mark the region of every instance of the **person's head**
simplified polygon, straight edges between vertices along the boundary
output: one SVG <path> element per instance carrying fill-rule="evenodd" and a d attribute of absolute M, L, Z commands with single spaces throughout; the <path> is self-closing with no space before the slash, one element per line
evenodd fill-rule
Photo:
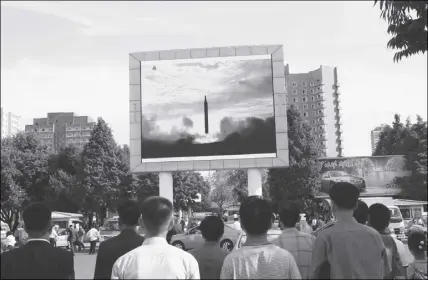
<path fill-rule="evenodd" d="M 51 220 L 52 212 L 45 204 L 40 202 L 32 203 L 23 211 L 23 218 L 25 226 L 25 229 L 29 236 L 33 238 L 42 238 L 45 236 L 49 236 L 51 231 Z"/>
<path fill-rule="evenodd" d="M 343 182 L 338 182 L 340 183 L 335 183 L 332 187 L 329 192 L 330 200 L 331 198 L 333 212 L 337 213 L 344 212 L 352 212 L 356 209 L 358 200 L 360 193 L 357 187 L 351 183 Z"/>
<path fill-rule="evenodd" d="M 272 213 L 272 209 L 268 201 L 261 198 L 257 196 L 248 196 L 241 205 L 239 211 L 240 216 L 241 220 L 242 228 L 246 231 L 247 235 L 251 235 L 258 236 L 266 234 L 271 227 L 272 223 L 271 219 Z"/>
<path fill-rule="evenodd" d="M 279 215 L 281 222 L 282 223 L 284 227 L 289 228 L 295 227 L 298 222 L 299 222 L 300 218 L 300 211 L 298 205 L 292 202 L 288 203 L 286 203 L 281 206 L 280 209 Z"/>
<path fill-rule="evenodd" d="M 14 235 L 13 234 L 13 232 L 11 231 L 7 231 L 6 236 Z"/>
<path fill-rule="evenodd" d="M 238 221 L 239 219 L 237 214 L 234 214 L 233 217 L 234 221 Z"/>
<path fill-rule="evenodd" d="M 408 238 L 408 245 L 409 249 L 414 256 L 423 256 L 425 251 L 427 250 L 427 243 L 426 234 L 425 234 L 423 229 L 419 229 L 415 228 L 410 230 Z"/>
<path fill-rule="evenodd" d="M 117 209 L 119 216 L 119 225 L 122 227 L 135 227 L 139 224 L 139 220 L 141 216 L 141 215 L 140 209 L 136 201 L 130 200 L 125 200 L 121 202 L 120 202 Z"/>
<path fill-rule="evenodd" d="M 148 198 L 143 202 L 141 207 L 142 219 L 142 225 L 146 230 L 148 235 L 155 236 L 165 236 L 168 231 L 172 219 L 173 211 L 173 206 L 171 202 L 167 199 L 162 197 L 157 196 L 153 196 Z"/>
<path fill-rule="evenodd" d="M 376 204 L 371 205 L 369 209 L 369 223 L 371 227 L 380 232 L 380 231 L 384 231 L 389 225 L 390 217 L 391 217 L 390 210 L 385 205 L 378 203 L 374 203 Z"/>
<path fill-rule="evenodd" d="M 73 227 L 72 223 L 71 225 L 70 223 L 69 228 L 72 229 Z"/>
<path fill-rule="evenodd" d="M 218 242 L 223 235 L 224 233 L 224 224 L 222 220 L 217 216 L 206 216 L 208 217 L 204 218 L 200 224 L 199 228 L 202 234 L 203 238 L 207 241 L 214 242 Z"/>
<path fill-rule="evenodd" d="M 369 212 L 369 208 L 367 204 L 363 201 L 362 200 L 358 200 L 357 207 L 353 214 L 354 217 L 358 223 L 362 224 L 366 224 L 368 220 Z"/>

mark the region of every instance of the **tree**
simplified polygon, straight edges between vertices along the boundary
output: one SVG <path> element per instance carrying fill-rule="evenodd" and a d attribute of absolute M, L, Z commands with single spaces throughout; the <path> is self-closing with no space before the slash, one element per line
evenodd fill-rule
<path fill-rule="evenodd" d="M 1 140 L 1 219 L 9 224 L 10 228 L 14 231 L 18 225 L 19 221 L 19 214 L 28 203 L 34 201 L 45 201 L 52 197 L 52 192 L 47 184 L 49 171 L 48 166 L 49 153 L 46 148 L 34 134 L 23 133 L 19 133 L 12 137 L 8 137 Z"/>
<path fill-rule="evenodd" d="M 220 213 L 223 213 L 226 206 L 231 204 L 233 202 L 233 198 L 232 187 L 229 185 L 227 185 L 229 170 L 219 170 L 212 174 L 209 181 L 212 189 L 210 199 L 213 202 L 217 204 L 220 210 Z"/>
<path fill-rule="evenodd" d="M 385 0 L 375 0 L 375 6 L 378 2 L 381 12 L 381 17 L 388 22 L 388 27 L 387 31 L 392 37 L 386 46 L 391 49 L 397 50 L 394 56 L 394 61 L 397 62 L 406 56 L 406 58 L 420 53 L 425 53 L 427 49 L 427 9 L 428 5 L 426 1 L 410 0 L 405 1 Z"/>
<path fill-rule="evenodd" d="M 107 208 L 114 206 L 120 196 L 120 189 L 127 172 L 124 166 L 123 159 L 112 135 L 111 129 L 102 118 L 98 118 L 97 123 L 93 130 L 89 141 L 85 146 L 82 155 L 82 164 L 83 168 L 82 177 L 82 186 L 87 194 L 84 203 L 85 214 L 89 215 L 90 221 L 94 212 L 100 215 L 102 221 Z"/>
<path fill-rule="evenodd" d="M 248 196 L 248 179 L 247 170 L 227 170 L 224 176 L 227 180 L 226 179 L 226 184 L 232 188 L 234 198 L 236 202 L 242 203 Z M 262 173 L 262 196 L 266 199 L 270 199 L 269 190 L 267 180 L 267 170 L 263 168 Z"/>
<path fill-rule="evenodd" d="M 175 210 L 189 210 L 195 202 L 193 201 L 198 198 L 198 193 L 201 194 L 204 190 L 208 184 L 201 174 L 197 172 L 189 171 L 185 171 L 181 172 L 177 172 L 173 173 L 173 178 L 174 198 L 173 202 Z"/>
<path fill-rule="evenodd" d="M 277 168 L 269 170 L 267 180 L 271 197 L 274 201 L 274 205 L 277 206 L 283 201 L 293 201 L 297 203 L 308 212 L 312 213 L 317 211 L 318 204 L 313 195 L 318 192 L 320 188 L 320 176 L 321 166 L 317 160 L 321 155 L 321 148 L 311 134 L 311 128 L 301 118 L 298 111 L 293 107 L 287 110 L 288 134 L 290 166 L 285 168 Z"/>
<path fill-rule="evenodd" d="M 405 155 L 406 161 L 406 169 L 412 172 L 412 176 L 400 177 L 395 179 L 395 183 L 402 189 L 400 196 L 404 198 L 416 200 L 426 200 L 427 192 L 427 123 L 419 116 L 417 116 L 417 122 L 412 124 L 409 119 L 404 126 L 400 120 L 400 116 L 396 114 L 392 126 L 387 127 L 388 129 L 383 131 L 380 135 L 378 144 L 373 156 L 382 155 Z"/>

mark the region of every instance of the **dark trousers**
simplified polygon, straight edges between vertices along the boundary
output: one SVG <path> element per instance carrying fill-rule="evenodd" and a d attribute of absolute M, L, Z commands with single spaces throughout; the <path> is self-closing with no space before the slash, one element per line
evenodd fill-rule
<path fill-rule="evenodd" d="M 49 240 L 52 246 L 53 245 L 55 248 L 56 246 L 56 242 L 55 238 L 50 238 Z"/>
<path fill-rule="evenodd" d="M 85 247 L 83 243 L 81 242 L 83 241 L 77 241 L 76 240 L 75 245 L 78 246 L 78 250 L 81 251 L 83 247 L 83 250 L 85 250 Z"/>
<path fill-rule="evenodd" d="M 69 241 L 69 246 L 71 253 L 72 251 L 73 257 L 74 255 L 74 245 L 75 247 L 74 242 L 70 241 Z"/>
<path fill-rule="evenodd" d="M 95 249 L 96 247 L 97 241 L 90 241 L 90 247 L 89 254 L 93 254 L 95 253 Z"/>

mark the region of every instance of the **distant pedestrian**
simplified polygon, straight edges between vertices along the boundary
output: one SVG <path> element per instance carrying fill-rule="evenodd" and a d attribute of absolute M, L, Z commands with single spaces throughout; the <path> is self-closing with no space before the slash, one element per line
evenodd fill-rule
<path fill-rule="evenodd" d="M 93 227 L 87 232 L 87 236 L 89 240 L 90 244 L 89 255 L 95 254 L 96 245 L 97 243 L 100 239 L 100 234 L 95 224 Z"/>
<path fill-rule="evenodd" d="M 85 246 L 83 242 L 84 240 L 85 235 L 85 231 L 83 227 L 81 226 L 79 226 L 79 228 L 77 232 L 77 239 L 76 244 L 78 248 L 79 251 L 85 250 Z"/>
<path fill-rule="evenodd" d="M 306 214 L 301 214 L 300 217 L 299 230 L 304 233 L 311 234 L 313 232 L 312 227 L 308 224 Z"/>
<path fill-rule="evenodd" d="M 8 251 L 14 249 L 17 243 L 12 231 L 7 231 L 6 236 L 5 243 L 4 241 L 5 246 Z"/>
<path fill-rule="evenodd" d="M 408 239 L 408 247 L 414 258 L 414 260 L 409 266 L 407 272 L 407 279 L 418 280 L 427 280 L 427 242 L 426 235 L 423 230 L 419 229 L 414 229 L 410 231 Z"/>
<path fill-rule="evenodd" d="M 119 226 L 121 230 L 120 234 L 101 243 L 99 246 L 96 263 L 94 279 L 106 280 L 111 278 L 112 270 L 114 264 L 118 258 L 138 247 L 141 246 L 144 241 L 144 237 L 137 233 L 137 228 L 141 216 L 141 212 L 136 201 L 126 200 L 119 203 L 117 210 L 119 215 Z"/>
<path fill-rule="evenodd" d="M 349 183 L 341 182 L 333 185 L 329 193 L 333 211 L 337 220 L 334 224 L 331 224 L 319 232 L 314 244 L 311 264 L 309 272 L 309 279 L 383 279 L 388 275 L 390 270 L 387 266 L 386 250 L 379 233 L 375 230 L 365 225 L 358 223 L 353 216 L 354 211 L 357 207 L 357 204 L 360 193 L 357 187 Z"/>
<path fill-rule="evenodd" d="M 281 206 L 280 214 L 280 218 L 283 228 L 281 235 L 272 243 L 290 252 L 293 256 L 299 269 L 302 279 L 308 279 L 308 273 L 312 256 L 312 250 L 315 240 L 314 236 L 297 230 L 296 225 L 300 219 L 300 215 L 299 207 L 293 203 L 286 203 Z"/>
<path fill-rule="evenodd" d="M 200 277 L 205 280 L 205 279 L 212 280 L 220 279 L 220 275 L 222 267 L 223 262 L 225 258 L 229 252 L 225 250 L 220 247 L 220 240 L 224 233 L 224 224 L 222 220 L 217 216 L 207 216 L 201 223 L 199 228 L 205 241 L 205 243 L 202 247 L 189 251 L 196 259 L 199 265 Z"/>
<path fill-rule="evenodd" d="M 271 216 L 272 218 L 272 210 L 269 202 L 256 196 L 251 196 L 246 198 L 240 207 L 239 212 L 243 229 L 246 233 L 247 237 L 245 244 L 241 248 L 230 253 L 225 259 L 222 268 L 220 279 L 301 279 L 299 271 L 294 258 L 288 251 L 270 243 L 267 239 L 267 233 L 272 225 Z"/>
<path fill-rule="evenodd" d="M 389 209 L 384 204 L 376 203 L 371 205 L 369 209 L 369 223 L 371 227 L 372 227 L 380 233 L 386 249 L 388 259 L 388 263 L 391 268 L 391 274 L 387 275 L 387 279 L 395 279 L 400 277 L 404 278 L 404 272 L 401 261 L 399 251 L 398 253 L 397 244 L 391 236 L 388 228 L 389 226 L 391 214 Z"/>
<path fill-rule="evenodd" d="M 73 255 L 74 256 L 75 249 L 75 245 L 78 237 L 77 236 L 77 231 L 73 225 L 71 224 L 70 223 L 68 230 L 67 229 L 68 235 L 68 239 L 69 248 Z"/>
<path fill-rule="evenodd" d="M 56 247 L 56 243 L 58 239 L 58 232 L 57 234 L 59 227 L 60 226 L 56 225 L 52 227 L 52 229 L 49 239 L 50 243 L 55 247 Z"/>
<path fill-rule="evenodd" d="M 5 253 L 1 254 L 1 279 L 9 279 L 34 280 L 36 279 L 49 280 L 56 279 L 54 280 L 74 279 L 74 261 L 71 253 L 52 246 L 49 241 L 52 222 L 52 211 L 43 203 L 32 203 L 24 210 L 22 215 L 29 238 L 26 244 L 21 247 Z"/>
<path fill-rule="evenodd" d="M 141 226 L 147 231 L 143 245 L 125 254 L 116 261 L 113 267 L 111 279 L 200 279 L 198 263 L 192 255 L 167 243 L 166 236 L 171 223 L 173 212 L 173 208 L 172 203 L 167 199 L 162 197 L 154 196 L 146 199 L 141 206 L 142 215 Z"/>
<path fill-rule="evenodd" d="M 240 221 L 239 223 L 239 218 L 237 214 L 234 214 L 233 216 L 234 220 L 233 227 L 235 230 L 240 231 L 242 230 L 241 225 Z"/>

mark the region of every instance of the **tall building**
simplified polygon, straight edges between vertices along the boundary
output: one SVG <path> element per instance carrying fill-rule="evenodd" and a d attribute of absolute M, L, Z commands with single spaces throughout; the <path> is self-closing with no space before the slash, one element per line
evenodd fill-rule
<path fill-rule="evenodd" d="M 48 113 L 46 118 L 33 118 L 33 125 L 25 125 L 25 132 L 35 132 L 40 138 L 43 144 L 47 145 L 52 151 L 57 151 L 63 147 L 70 144 L 82 148 L 89 140 L 93 128 L 95 124 L 91 118 L 87 116 L 77 116 L 72 112 L 61 112 L 57 113 Z"/>
<path fill-rule="evenodd" d="M 287 96 L 287 102 L 288 106 L 294 105 L 298 110 L 304 121 L 309 124 L 316 139 L 322 143 L 323 151 L 325 157 L 343 157 L 343 136 L 341 116 L 340 93 L 338 80 L 336 67 L 322 66 L 318 69 L 305 73 L 290 73 L 288 63 L 285 67 L 285 72 Z"/>
<path fill-rule="evenodd" d="M 371 142 L 372 154 L 375 152 L 377 144 L 379 141 L 380 134 L 381 134 L 384 129 L 387 125 L 385 124 L 381 124 L 381 125 L 376 127 L 376 128 L 371 131 Z"/>
<path fill-rule="evenodd" d="M 3 107 L 1 107 L 1 137 L 5 137 L 8 136 L 13 135 L 20 131 L 20 125 L 21 117 L 12 113 L 13 112 L 8 112 L 4 111 Z"/>

